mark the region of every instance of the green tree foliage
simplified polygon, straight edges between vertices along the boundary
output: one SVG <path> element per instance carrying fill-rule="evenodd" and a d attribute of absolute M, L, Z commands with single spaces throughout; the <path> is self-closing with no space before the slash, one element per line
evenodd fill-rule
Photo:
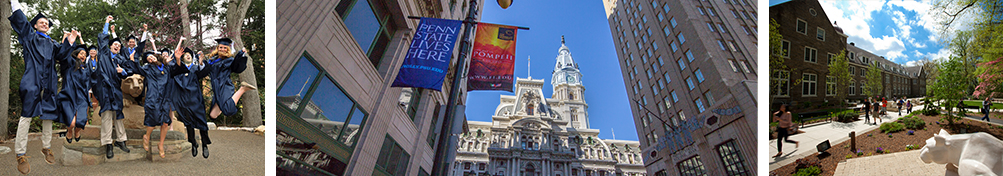
<path fill-rule="evenodd" d="M 783 36 L 779 32 L 780 25 L 775 20 L 771 18 L 770 29 L 770 55 L 769 66 L 771 78 L 777 77 L 789 80 L 785 83 L 776 81 L 771 79 L 769 83 L 770 97 L 770 106 L 774 103 L 773 99 L 775 98 L 774 94 L 778 92 L 787 92 L 789 93 L 792 86 L 800 84 L 801 80 L 800 78 L 792 79 L 790 74 L 795 71 L 784 63 L 789 59 L 784 57 L 788 55 L 789 51 L 785 51 L 782 47 Z M 786 89 L 788 90 L 781 90 Z"/>
<path fill-rule="evenodd" d="M 878 67 L 877 64 L 871 64 L 868 68 L 865 76 L 867 80 L 865 84 L 867 88 L 863 91 L 867 96 L 872 98 L 881 95 L 883 88 L 883 78 L 881 68 Z"/>
<path fill-rule="evenodd" d="M 953 116 L 954 107 L 965 97 L 971 93 L 964 91 L 966 87 L 966 74 L 964 71 L 964 65 L 962 61 L 955 57 L 943 61 L 939 61 L 935 69 L 938 73 L 937 77 L 930 82 L 928 82 L 927 89 L 932 96 L 932 100 L 939 103 L 943 109 L 948 111 L 947 118 L 949 124 L 953 124 L 957 118 Z"/>
<path fill-rule="evenodd" d="M 828 69 L 829 75 L 835 77 L 836 87 L 835 85 L 836 96 L 836 100 L 839 104 L 843 104 L 844 100 L 848 93 L 847 90 L 850 78 L 849 67 L 849 62 L 846 56 L 846 51 L 842 50 L 833 60 L 834 62 L 830 64 Z"/>

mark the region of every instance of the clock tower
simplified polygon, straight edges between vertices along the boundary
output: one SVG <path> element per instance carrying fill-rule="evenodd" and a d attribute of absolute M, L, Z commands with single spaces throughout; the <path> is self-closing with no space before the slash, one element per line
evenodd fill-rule
<path fill-rule="evenodd" d="M 558 100 L 566 105 L 559 110 L 563 117 L 567 117 L 573 127 L 589 129 L 587 110 L 588 106 L 585 102 L 584 97 L 585 88 L 582 84 L 581 80 L 582 76 L 578 69 L 578 65 L 574 61 L 569 49 L 565 44 L 564 36 L 561 37 L 561 46 L 558 51 L 558 55 L 556 58 L 556 62 L 551 83 L 553 87 L 553 92 L 552 99 Z"/>

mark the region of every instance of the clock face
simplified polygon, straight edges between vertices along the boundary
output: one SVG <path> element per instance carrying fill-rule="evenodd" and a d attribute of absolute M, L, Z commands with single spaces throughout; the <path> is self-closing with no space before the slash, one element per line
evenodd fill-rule
<path fill-rule="evenodd" d="M 570 83 L 574 83 L 575 81 L 575 77 L 570 75 L 567 77 L 567 81 Z"/>

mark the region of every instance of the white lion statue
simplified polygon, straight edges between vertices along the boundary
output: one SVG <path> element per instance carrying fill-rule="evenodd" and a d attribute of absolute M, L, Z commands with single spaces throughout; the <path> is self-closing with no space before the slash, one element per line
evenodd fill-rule
<path fill-rule="evenodd" d="M 939 133 L 928 139 L 925 146 L 921 149 L 920 158 L 923 162 L 928 163 L 934 162 L 940 164 L 945 164 L 950 163 L 957 167 L 957 175 L 977 175 L 998 176 L 1003 175 L 1003 141 L 1000 140 L 989 134 L 984 132 L 965 134 L 951 135 L 942 129 Z"/>

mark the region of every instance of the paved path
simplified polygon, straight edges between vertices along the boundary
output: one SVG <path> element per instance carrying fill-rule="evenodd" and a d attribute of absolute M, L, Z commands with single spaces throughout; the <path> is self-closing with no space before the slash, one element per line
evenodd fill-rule
<path fill-rule="evenodd" d="M 926 164 L 919 158 L 920 150 L 913 150 L 911 151 L 899 152 L 887 154 L 856 158 L 852 158 L 838 164 L 836 169 L 834 175 L 838 176 L 842 175 L 855 176 L 873 175 L 877 176 L 896 175 L 946 175 L 946 164 L 938 164 L 934 163 Z"/>
<path fill-rule="evenodd" d="M 99 165 L 89 166 L 63 166 L 58 164 L 50 165 L 46 163 L 40 151 L 41 142 L 35 138 L 28 142 L 28 148 L 27 153 L 31 167 L 30 175 L 156 175 L 264 175 L 265 157 L 264 136 L 242 131 L 224 131 L 212 130 L 208 132 L 213 142 L 209 147 L 210 157 L 206 159 L 201 157 L 201 147 L 197 158 L 186 154 L 178 162 L 156 162 L 148 161 L 104 163 Z M 0 175 L 20 175 L 16 168 L 15 152 L 5 153 L 0 155 Z M 61 158 L 63 141 L 57 136 L 53 136 L 51 147 L 56 158 Z M 13 142 L 7 142 L 0 145 L 13 148 Z"/>
<path fill-rule="evenodd" d="M 824 122 L 810 126 L 806 126 L 800 129 L 803 133 L 795 135 L 789 137 L 790 140 L 799 141 L 800 145 L 795 148 L 795 144 L 791 143 L 783 143 L 784 153 L 779 157 L 771 157 L 777 153 L 777 138 L 769 141 L 770 148 L 769 153 L 762 155 L 770 157 L 769 162 L 769 168 L 771 171 L 788 164 L 792 163 L 798 159 L 817 153 L 816 145 L 826 140 L 830 140 L 830 145 L 834 146 L 849 139 L 849 132 L 854 131 L 859 135 L 878 128 L 881 124 L 866 123 L 861 117 L 861 120 L 848 123 L 843 123 L 834 121 L 828 123 Z M 889 111 L 887 115 L 881 116 L 882 122 L 892 122 L 901 117 L 894 111 Z M 913 110 L 921 109 L 924 106 L 916 106 Z M 902 116 L 908 115 L 903 111 Z"/>

